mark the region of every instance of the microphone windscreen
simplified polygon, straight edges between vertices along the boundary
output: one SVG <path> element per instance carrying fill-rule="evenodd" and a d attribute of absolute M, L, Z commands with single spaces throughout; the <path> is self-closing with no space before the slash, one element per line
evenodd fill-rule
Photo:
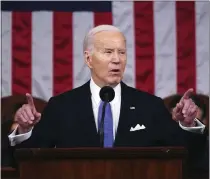
<path fill-rule="evenodd" d="M 112 87 L 108 86 L 103 86 L 105 87 L 102 87 L 99 94 L 102 101 L 109 102 L 110 102 L 114 99 L 115 95 L 114 89 Z"/>

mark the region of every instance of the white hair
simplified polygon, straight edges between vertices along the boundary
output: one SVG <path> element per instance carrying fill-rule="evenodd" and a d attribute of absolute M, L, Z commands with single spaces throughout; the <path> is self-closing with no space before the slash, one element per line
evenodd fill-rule
<path fill-rule="evenodd" d="M 92 52 L 93 48 L 93 44 L 94 40 L 93 39 L 95 34 L 103 31 L 114 31 L 121 32 L 120 29 L 112 25 L 101 25 L 97 26 L 91 29 L 87 34 L 84 39 L 83 46 L 83 51 L 87 51 L 87 50 Z"/>

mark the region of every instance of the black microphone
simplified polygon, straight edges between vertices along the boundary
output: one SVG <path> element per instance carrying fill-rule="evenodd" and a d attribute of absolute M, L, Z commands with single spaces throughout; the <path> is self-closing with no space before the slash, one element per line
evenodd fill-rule
<path fill-rule="evenodd" d="M 103 107 L 102 110 L 102 115 L 99 126 L 99 130 L 100 142 L 100 146 L 103 147 L 104 147 L 104 123 L 105 111 L 106 105 L 107 103 L 112 101 L 114 99 L 115 95 L 115 93 L 112 87 L 108 86 L 103 86 L 105 87 L 102 87 L 99 94 L 102 101 L 104 101 Z"/>

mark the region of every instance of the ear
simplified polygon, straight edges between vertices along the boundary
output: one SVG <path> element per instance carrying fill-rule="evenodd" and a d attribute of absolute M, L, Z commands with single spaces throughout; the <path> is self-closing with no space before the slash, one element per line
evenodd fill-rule
<path fill-rule="evenodd" d="M 92 67 L 91 62 L 92 64 L 92 59 L 91 55 L 89 51 L 84 51 L 85 62 L 87 66 L 91 69 Z"/>

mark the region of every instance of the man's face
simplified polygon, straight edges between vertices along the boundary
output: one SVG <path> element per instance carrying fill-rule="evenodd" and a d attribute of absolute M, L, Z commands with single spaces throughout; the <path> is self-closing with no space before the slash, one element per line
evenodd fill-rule
<path fill-rule="evenodd" d="M 93 53 L 87 52 L 85 54 L 86 59 L 86 63 L 89 67 L 91 69 L 92 77 L 95 83 L 101 87 L 105 85 L 109 85 L 114 86 L 118 84 L 122 80 L 125 68 L 127 55 L 126 57 L 126 44 L 124 36 L 119 32 L 107 31 L 97 33 L 94 37 L 94 44 Z"/>

